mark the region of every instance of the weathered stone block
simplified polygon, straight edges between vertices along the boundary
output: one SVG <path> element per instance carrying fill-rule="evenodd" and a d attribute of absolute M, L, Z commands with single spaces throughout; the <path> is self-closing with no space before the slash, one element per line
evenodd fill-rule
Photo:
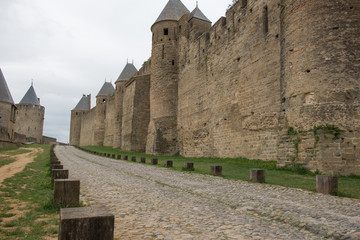
<path fill-rule="evenodd" d="M 51 164 L 50 167 L 51 171 L 53 169 L 63 169 L 63 165 L 59 164 Z"/>
<path fill-rule="evenodd" d="M 184 168 L 187 170 L 192 171 L 194 171 L 194 163 L 190 162 L 185 162 L 184 164 Z"/>
<path fill-rule="evenodd" d="M 265 182 L 265 170 L 261 169 L 250 169 L 250 179 L 251 181 L 260 182 Z"/>
<path fill-rule="evenodd" d="M 146 158 L 142 157 L 140 159 L 141 164 L 142 163 L 146 163 Z"/>
<path fill-rule="evenodd" d="M 66 179 L 55 179 L 54 182 L 54 196 L 53 203 L 54 207 L 55 207 L 59 206 L 63 208 L 68 207 L 78 207 L 79 205 L 80 191 L 80 180 Z"/>
<path fill-rule="evenodd" d="M 104 240 L 114 240 L 114 215 L 110 213 L 106 207 L 84 207 L 82 208 L 62 208 L 60 211 L 59 240 L 79 239 Z"/>
<path fill-rule="evenodd" d="M 211 166 L 210 168 L 210 172 L 216 176 L 222 176 L 222 166 Z"/>
<path fill-rule="evenodd" d="M 57 179 L 68 179 L 69 171 L 67 170 L 61 169 L 63 170 L 57 169 L 53 170 L 52 169 L 51 180 L 52 178 L 52 183 L 54 183 L 54 180 Z"/>
<path fill-rule="evenodd" d="M 128 160 L 128 156 L 126 154 L 123 158 L 123 160 Z"/>
<path fill-rule="evenodd" d="M 335 176 L 329 176 L 317 175 L 316 178 L 316 188 L 317 192 L 325 194 L 333 194 L 337 192 L 338 188 L 338 178 Z"/>
<path fill-rule="evenodd" d="M 121 155 L 117 155 L 117 159 L 121 159 Z"/>
<path fill-rule="evenodd" d="M 137 157 L 133 156 L 131 157 L 131 161 L 136 162 L 136 158 Z"/>
<path fill-rule="evenodd" d="M 152 160 L 151 158 L 151 164 L 156 165 L 158 164 L 158 159 L 157 158 L 153 158 Z"/>
<path fill-rule="evenodd" d="M 165 167 L 173 167 L 173 161 L 171 160 L 166 160 L 165 163 Z"/>

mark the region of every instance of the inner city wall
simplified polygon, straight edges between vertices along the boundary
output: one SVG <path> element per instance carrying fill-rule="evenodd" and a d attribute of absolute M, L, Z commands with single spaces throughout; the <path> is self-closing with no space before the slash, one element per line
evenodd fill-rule
<path fill-rule="evenodd" d="M 117 83 L 114 96 L 106 96 L 106 101 L 97 101 L 96 107 L 86 112 L 72 112 L 72 124 L 79 132 L 72 127 L 70 145 L 98 145 L 111 146 L 125 150 L 170 155 L 177 153 L 187 157 L 246 157 L 251 159 L 276 160 L 279 165 L 289 165 L 300 164 L 312 170 L 333 174 L 360 174 L 360 110 L 359 106 L 360 88 L 360 34 L 360 3 L 356 0 L 327 1 L 323 0 L 249 0 L 239 1 L 226 12 L 226 17 L 221 18 L 212 26 L 201 20 L 189 20 L 186 14 L 178 21 L 163 21 L 153 25 L 153 48 L 151 58 L 135 76 L 125 82 Z M 168 28 L 169 32 L 164 37 L 163 28 Z"/>

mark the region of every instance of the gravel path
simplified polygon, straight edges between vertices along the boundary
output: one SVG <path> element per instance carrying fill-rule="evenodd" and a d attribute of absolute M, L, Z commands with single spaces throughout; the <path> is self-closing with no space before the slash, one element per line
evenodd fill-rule
<path fill-rule="evenodd" d="M 71 147 L 57 146 L 55 150 L 58 157 L 70 174 L 70 178 L 81 179 L 81 200 L 93 205 L 106 205 L 115 215 L 115 238 L 120 239 L 217 239 L 324 239 L 328 237 L 332 239 L 360 239 L 360 201 L 324 195 L 301 190 L 263 184 L 257 184 L 240 181 L 227 180 L 222 178 L 183 172 L 179 172 L 163 168 L 126 161 L 114 160 L 89 154 Z"/>

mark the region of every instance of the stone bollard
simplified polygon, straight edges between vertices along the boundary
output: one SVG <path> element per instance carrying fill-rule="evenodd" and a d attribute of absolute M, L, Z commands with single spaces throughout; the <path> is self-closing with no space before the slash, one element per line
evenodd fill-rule
<path fill-rule="evenodd" d="M 128 156 L 126 154 L 123 158 L 123 160 L 128 160 Z"/>
<path fill-rule="evenodd" d="M 329 176 L 317 175 L 316 178 L 316 188 L 317 192 L 325 194 L 334 194 L 337 192 L 338 188 L 338 178 L 335 176 Z"/>
<path fill-rule="evenodd" d="M 250 180 L 252 181 L 259 182 L 263 182 L 261 183 L 265 182 L 265 170 L 261 169 L 250 169 Z"/>
<path fill-rule="evenodd" d="M 146 163 L 146 158 L 142 157 L 140 159 L 141 164 L 142 163 Z"/>
<path fill-rule="evenodd" d="M 121 155 L 117 155 L 117 159 L 121 160 L 119 159 L 121 159 Z"/>
<path fill-rule="evenodd" d="M 216 176 L 222 176 L 222 166 L 211 166 L 210 168 L 210 172 Z"/>
<path fill-rule="evenodd" d="M 131 157 L 131 161 L 136 162 L 136 158 L 137 157 L 133 156 Z"/>
<path fill-rule="evenodd" d="M 52 170 L 51 175 L 52 184 L 53 182 L 54 184 L 54 180 L 57 179 L 68 179 L 69 171 L 67 170 L 61 169 L 63 170 L 56 169 L 54 170 Z"/>
<path fill-rule="evenodd" d="M 60 211 L 59 236 L 58 237 L 59 240 L 80 239 L 105 240 L 114 240 L 114 215 L 110 213 L 106 207 L 93 207 L 71 208 L 62 208 Z"/>
<path fill-rule="evenodd" d="M 169 167 L 169 168 L 173 167 L 173 161 L 171 160 L 166 160 L 165 163 L 165 167 Z"/>
<path fill-rule="evenodd" d="M 61 208 L 70 207 L 78 207 L 80 202 L 79 203 L 80 195 L 80 180 L 66 179 L 55 179 L 54 182 L 54 193 L 53 206 L 55 207 L 60 206 Z"/>
<path fill-rule="evenodd" d="M 114 160 L 115 158 L 115 154 L 112 154 L 111 158 L 112 157 Z"/>
<path fill-rule="evenodd" d="M 51 170 L 56 169 L 63 169 L 63 165 L 59 164 L 51 164 L 50 167 Z"/>
<path fill-rule="evenodd" d="M 158 164 L 158 159 L 157 158 L 153 158 L 152 160 L 151 158 L 151 164 L 156 165 Z"/>
<path fill-rule="evenodd" d="M 194 171 L 194 163 L 190 162 L 185 162 L 184 164 L 184 168 L 187 170 L 192 171 Z"/>

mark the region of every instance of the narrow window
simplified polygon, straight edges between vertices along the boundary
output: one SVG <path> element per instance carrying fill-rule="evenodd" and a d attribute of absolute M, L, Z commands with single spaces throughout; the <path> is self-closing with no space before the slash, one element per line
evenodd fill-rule
<path fill-rule="evenodd" d="M 263 21 L 264 27 L 264 33 L 267 34 L 269 30 L 268 21 L 268 8 L 269 7 L 265 6 L 263 12 L 263 19 L 264 23 Z"/>
<path fill-rule="evenodd" d="M 245 8 L 247 5 L 247 0 L 242 0 L 242 8 Z"/>
<path fill-rule="evenodd" d="M 168 35 L 168 28 L 165 28 L 164 31 L 164 35 Z"/>
<path fill-rule="evenodd" d="M 172 65 L 175 65 L 175 60 L 172 60 Z"/>
<path fill-rule="evenodd" d="M 164 44 L 162 47 L 162 59 L 164 59 Z"/>

